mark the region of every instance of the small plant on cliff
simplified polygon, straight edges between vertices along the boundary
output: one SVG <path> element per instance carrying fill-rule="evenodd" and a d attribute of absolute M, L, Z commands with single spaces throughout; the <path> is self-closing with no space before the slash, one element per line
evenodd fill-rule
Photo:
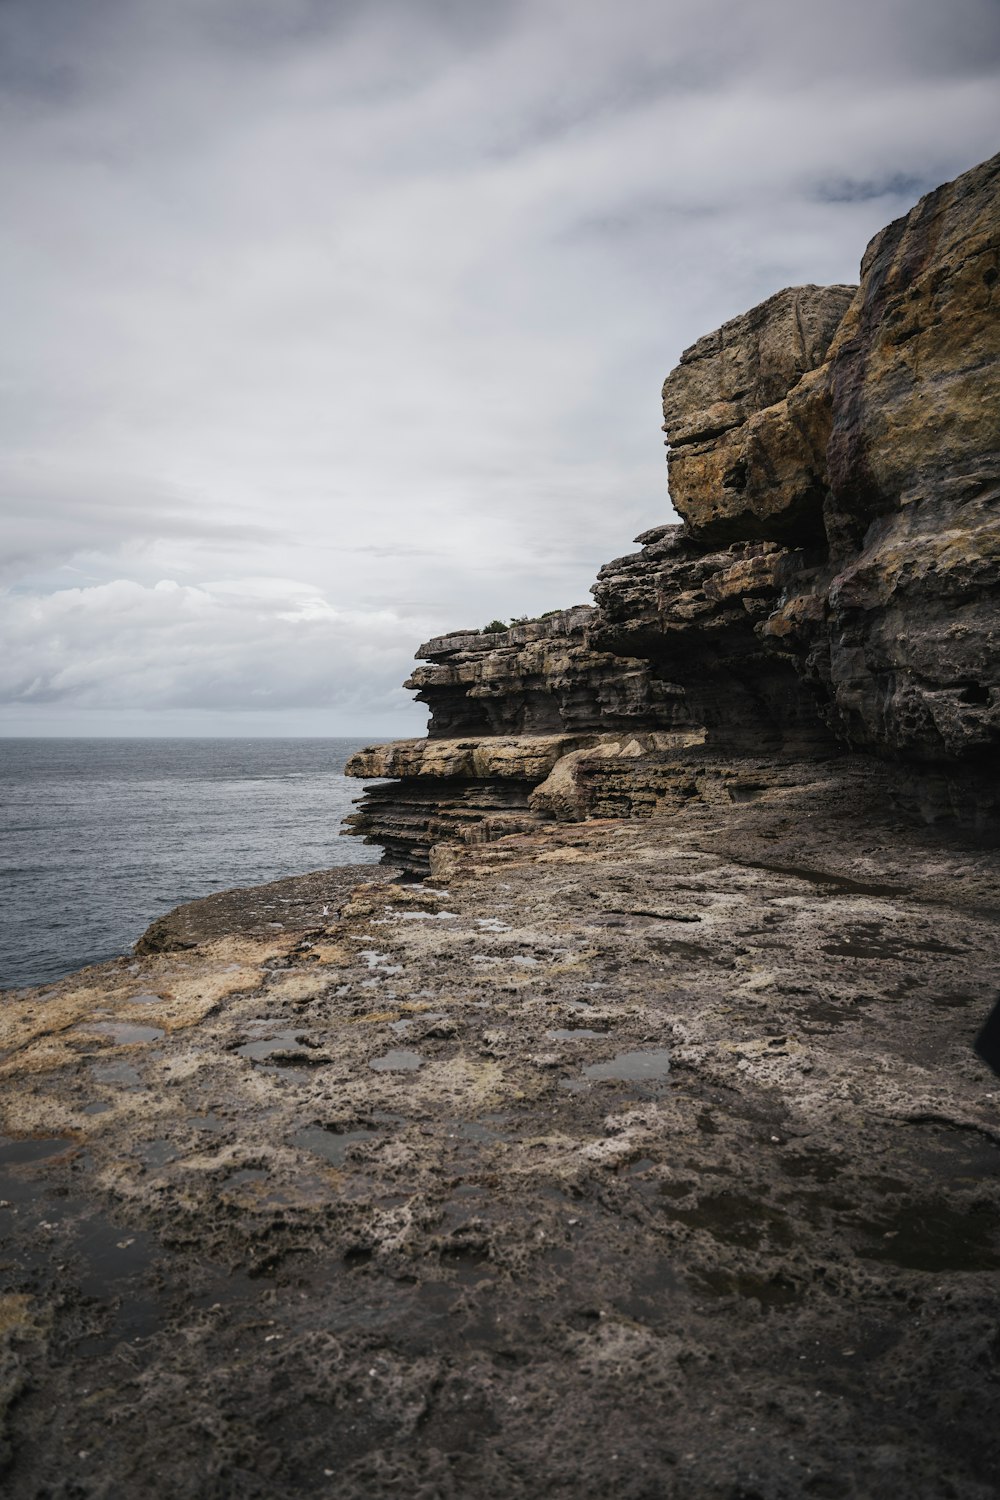
<path fill-rule="evenodd" d="M 506 622 L 498 619 L 494 619 L 483 627 L 482 633 L 492 633 L 503 632 L 508 629 Z"/>

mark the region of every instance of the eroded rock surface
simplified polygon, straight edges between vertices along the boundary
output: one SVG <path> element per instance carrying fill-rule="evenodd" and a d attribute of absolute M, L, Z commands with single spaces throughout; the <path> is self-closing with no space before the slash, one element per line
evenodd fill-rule
<path fill-rule="evenodd" d="M 788 753 L 831 752 L 837 743 L 820 710 L 821 692 L 798 672 L 792 656 L 769 649 L 758 629 L 776 610 L 791 580 L 798 582 L 816 572 L 816 556 L 771 542 L 742 542 L 707 552 L 682 526 L 663 526 L 641 535 L 642 551 L 616 560 L 601 568 L 594 591 L 599 608 L 593 639 L 607 650 L 648 657 L 683 682 L 691 715 L 704 725 L 712 747 L 724 751 L 774 750 Z"/>
<path fill-rule="evenodd" d="M 595 612 L 592 606 L 580 606 L 516 625 L 504 632 L 477 634 L 461 632 L 437 638 L 419 647 L 417 657 L 429 664 L 417 667 L 405 684 L 430 710 L 429 737 L 453 739 L 458 736 L 519 736 L 688 727 L 691 721 L 681 688 L 656 676 L 647 661 L 628 661 L 594 649 L 588 636 Z"/>
<path fill-rule="evenodd" d="M 598 611 L 574 608 L 493 636 L 452 634 L 420 648 L 428 662 L 407 683 L 432 710 L 430 738 L 553 735 L 557 733 L 699 732 L 721 753 L 824 754 L 862 750 L 908 762 L 923 776 L 910 801 L 923 816 L 955 819 L 979 836 L 1000 836 L 996 762 L 1000 724 L 998 569 L 1000 565 L 1000 331 L 995 292 L 1000 257 L 1000 160 L 999 156 L 935 191 L 873 241 L 862 262 L 860 287 L 799 287 L 779 293 L 688 349 L 663 387 L 672 495 L 684 525 L 656 527 L 638 538 L 643 550 L 602 567 L 594 590 Z M 437 838 L 490 838 L 573 808 L 594 811 L 589 773 L 557 804 L 532 796 L 531 776 L 443 779 L 438 787 L 391 769 L 401 785 L 369 794 L 354 825 L 410 869 L 421 871 Z M 648 754 L 626 772 L 631 793 L 605 804 L 645 810 L 657 804 L 657 777 Z M 351 762 L 349 774 L 370 775 L 370 755 Z"/>
<path fill-rule="evenodd" d="M 859 289 L 837 330 L 831 324 L 849 289 L 799 289 L 771 299 L 689 350 L 664 386 L 674 501 L 687 523 L 682 530 L 647 533 L 642 552 L 604 567 L 595 590 L 600 610 L 591 638 L 600 647 L 648 658 L 686 687 L 691 711 L 720 748 L 758 743 L 797 752 L 823 723 L 839 745 L 957 772 L 976 793 L 973 821 L 996 827 L 995 766 L 1000 720 L 997 668 L 1000 465 L 1000 327 L 995 290 L 1000 260 L 1000 156 L 935 191 L 873 241 L 864 258 Z M 805 342 L 789 330 L 801 305 L 812 308 L 813 333 Z"/>
<path fill-rule="evenodd" d="M 348 769 L 374 782 L 352 823 L 416 880 L 331 885 L 324 874 L 188 905 L 152 927 L 137 956 L 6 997 L 0 1011 L 0 1242 L 7 1287 L 0 1295 L 0 1464 L 14 1500 L 179 1497 L 612 1497 L 616 1500 L 993 1499 L 999 1466 L 1000 1091 L 971 1046 L 997 995 L 1000 857 L 959 832 L 997 829 L 997 158 L 932 194 L 870 246 L 858 288 L 793 288 L 694 346 L 664 391 L 675 488 L 686 526 L 656 528 L 599 575 L 598 610 L 569 610 L 489 636 L 459 633 L 429 643 L 411 684 L 433 711 L 431 737 L 363 750 Z"/>
<path fill-rule="evenodd" d="M 634 780 L 639 766 L 673 749 L 702 740 L 701 731 L 651 733 L 550 735 L 447 740 L 427 738 L 369 747 L 356 753 L 347 764 L 346 774 L 366 779 L 381 778 L 366 788 L 356 813 L 345 819 L 345 830 L 385 849 L 385 859 L 410 874 L 426 874 L 433 846 L 448 839 L 476 844 L 534 829 L 551 819 L 578 820 L 599 812 L 604 804 L 587 794 L 587 773 L 598 763 L 604 777 L 605 801 L 613 762 Z M 638 811 L 641 799 L 632 798 L 628 806 Z"/>
<path fill-rule="evenodd" d="M 804 376 L 820 367 L 857 288 L 838 285 L 797 287 L 783 290 L 690 347 L 663 386 L 664 430 L 668 437 L 671 498 L 693 537 L 710 544 L 759 539 L 810 542 L 821 538 L 825 475 L 825 445 L 830 432 L 822 417 L 822 402 L 789 398 Z M 804 390 L 813 391 L 815 383 L 807 380 Z"/>
<path fill-rule="evenodd" d="M 892 777 L 863 761 L 828 767 L 692 753 L 674 762 L 689 791 L 647 822 L 562 824 L 486 846 L 441 845 L 434 884 L 363 884 L 322 927 L 211 936 L 198 947 L 103 965 L 43 990 L 6 995 L 0 1013 L 0 1227 L 6 1280 L 0 1306 L 7 1496 L 329 1497 L 582 1495 L 620 1500 L 897 1494 L 920 1500 L 992 1500 L 998 1463 L 1000 1129 L 995 1086 L 969 1045 L 994 996 L 999 864 L 897 820 Z"/>
<path fill-rule="evenodd" d="M 576 793 L 576 772 L 584 750 L 633 758 L 659 744 L 665 747 L 703 738 L 681 687 L 666 678 L 652 661 L 623 659 L 622 653 L 595 650 L 589 636 L 596 609 L 583 606 L 488 634 L 458 632 L 423 644 L 416 655 L 429 663 L 417 668 L 406 684 L 431 710 L 428 738 L 369 747 L 351 758 L 345 772 L 350 776 L 388 780 L 390 784 L 368 787 L 347 829 L 384 848 L 388 860 L 411 873 L 426 873 L 430 848 L 445 838 L 480 841 L 534 828 L 549 818 L 585 817 L 587 804 Z M 562 791 L 534 795 L 562 757 L 569 757 L 560 777 Z"/>
<path fill-rule="evenodd" d="M 1000 257 L 1000 160 L 999 156 L 930 194 L 874 240 L 864 258 L 860 291 L 831 349 L 827 377 L 832 411 L 826 520 L 831 562 L 819 590 L 823 608 L 822 630 L 794 596 L 773 622 L 772 638 L 800 645 L 805 673 L 826 689 L 836 730 L 851 745 L 970 770 L 993 765 L 1000 742 L 997 569 L 1000 562 L 1000 304 L 996 287 Z"/>

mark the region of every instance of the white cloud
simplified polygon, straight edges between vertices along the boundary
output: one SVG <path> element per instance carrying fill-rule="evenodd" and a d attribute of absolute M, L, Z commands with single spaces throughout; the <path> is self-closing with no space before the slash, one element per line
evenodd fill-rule
<path fill-rule="evenodd" d="M 658 385 L 687 342 L 786 283 L 853 279 L 867 238 L 927 188 L 994 150 L 1000 25 L 995 0 L 844 0 L 838 8 L 771 0 L 749 7 L 727 0 L 524 0 L 482 8 L 439 0 L 354 3 L 113 0 L 8 0 L 0 12 L 0 120 L 4 133 L 0 262 L 8 300 L 0 362 L 0 503 L 8 520 L 0 578 L 9 588 L 5 673 L 59 707 L 59 720 L 141 700 L 167 726 L 210 693 L 218 715 L 270 703 L 277 727 L 325 696 L 330 733 L 363 717 L 413 731 L 398 685 L 422 633 L 582 601 L 597 566 L 669 512 L 659 428 Z M 290 632 L 329 656 L 324 676 L 275 665 Z M 128 618 L 146 666 L 133 668 L 115 622 Z M 28 631 L 25 599 L 48 624 Z"/>
<path fill-rule="evenodd" d="M 60 724 L 67 705 L 112 715 L 177 710 L 212 716 L 249 709 L 269 713 L 310 709 L 314 717 L 314 730 L 340 718 L 345 733 L 363 733 L 365 711 L 375 720 L 405 712 L 398 680 L 401 620 L 389 611 L 339 610 L 317 590 L 293 580 L 251 578 L 195 587 L 164 578 L 150 587 L 125 579 L 42 594 L 9 593 L 0 598 L 0 630 L 8 648 L 0 661 L 0 703 L 15 706 L 14 725 L 25 722 L 24 711 L 57 705 Z"/>

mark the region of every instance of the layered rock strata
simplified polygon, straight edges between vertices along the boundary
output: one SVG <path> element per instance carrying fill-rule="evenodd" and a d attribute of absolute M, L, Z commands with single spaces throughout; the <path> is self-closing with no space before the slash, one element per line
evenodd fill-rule
<path fill-rule="evenodd" d="M 579 778 L 589 760 L 624 760 L 628 772 L 637 759 L 701 740 L 681 688 L 658 674 L 655 664 L 595 650 L 589 639 L 595 608 L 584 605 L 494 633 L 457 632 L 428 642 L 416 654 L 429 665 L 418 667 L 406 684 L 432 710 L 428 738 L 370 747 L 351 757 L 347 775 L 383 780 L 367 789 L 358 811 L 346 820 L 346 829 L 385 849 L 386 859 L 410 873 L 426 872 L 431 847 L 445 839 L 481 842 L 532 829 L 543 821 L 583 817 L 591 810 Z"/>
<path fill-rule="evenodd" d="M 1000 561 L 1000 324 L 1000 155 L 931 194 L 874 239 L 863 260 L 861 287 L 830 350 L 821 399 L 830 403 L 832 419 L 827 455 L 829 489 L 823 510 L 829 560 L 822 574 L 805 590 L 791 589 L 761 634 L 777 650 L 795 650 L 798 669 L 822 690 L 829 720 L 844 742 L 926 764 L 949 764 L 964 773 L 992 772 L 1000 739 L 1000 619 L 997 584 Z"/>
<path fill-rule="evenodd" d="M 531 830 L 550 820 L 571 821 L 601 814 L 611 797 L 631 815 L 646 816 L 656 803 L 629 786 L 641 764 L 658 763 L 666 752 L 701 742 L 699 731 L 664 731 L 618 735 L 590 734 L 405 741 L 360 750 L 348 763 L 347 775 L 379 781 L 367 788 L 358 811 L 345 819 L 345 830 L 384 848 L 386 861 L 413 875 L 427 872 L 433 847 L 446 839 L 476 844 Z M 589 795 L 596 767 L 600 767 L 601 796 Z M 621 786 L 613 785 L 616 772 Z"/>
<path fill-rule="evenodd" d="M 212 897 L 153 925 L 136 954 L 3 999 L 0 1024 L 0 1478 L 13 1500 L 326 1495 L 338 1500 L 575 1494 L 598 1500 L 791 1500 L 806 1496 L 994 1500 L 1000 1460 L 996 1278 L 1000 1265 L 1000 1131 L 994 1087 L 971 1044 L 995 997 L 1000 857 L 902 814 L 954 804 L 982 820 L 996 785 L 997 159 L 931 195 L 869 248 L 857 296 L 830 342 L 828 326 L 845 289 L 790 291 L 721 333 L 668 384 L 677 452 L 699 484 L 675 483 L 685 525 L 644 534 L 641 551 L 601 570 L 597 614 L 577 610 L 494 636 L 441 637 L 413 681 L 434 714 L 431 738 L 362 751 L 353 773 L 389 779 L 355 823 L 434 881 L 400 884 L 363 868 Z M 723 405 L 716 430 L 696 414 Z"/>
<path fill-rule="evenodd" d="M 496 636 L 454 635 L 429 643 L 409 684 L 432 710 L 430 736 L 552 735 L 558 732 L 698 732 L 719 755 L 758 753 L 799 757 L 864 751 L 908 765 L 911 807 L 923 816 L 953 818 L 993 838 L 1000 830 L 996 755 L 1000 738 L 998 567 L 1000 562 L 1000 331 L 996 286 L 1000 261 L 1000 155 L 938 189 L 874 239 L 862 261 L 860 286 L 787 288 L 689 348 L 662 388 L 671 491 L 683 524 L 658 527 L 638 537 L 642 550 L 602 567 L 594 589 L 597 613 L 577 608 Z M 596 759 L 593 744 L 564 744 L 566 795 L 534 794 L 530 775 L 440 782 L 437 812 L 431 781 L 404 774 L 397 789 L 378 788 L 354 820 L 354 828 L 420 869 L 437 837 L 488 838 L 543 818 L 645 813 L 657 805 L 675 743 L 655 746 L 633 745 L 628 767 L 609 741 Z M 348 766 L 349 774 L 401 776 L 371 752 Z"/>
<path fill-rule="evenodd" d="M 671 498 L 693 538 L 716 544 L 755 539 L 821 540 L 826 441 L 830 435 L 812 399 L 802 399 L 817 383 L 806 378 L 821 365 L 858 288 L 840 285 L 825 287 L 811 285 L 786 289 L 702 339 L 682 354 L 678 367 L 665 379 L 662 395 Z"/>
<path fill-rule="evenodd" d="M 429 664 L 417 667 L 404 685 L 430 710 L 429 737 L 541 735 L 576 732 L 687 728 L 691 722 L 681 688 L 657 676 L 647 661 L 624 661 L 592 647 L 589 631 L 595 615 L 593 606 L 582 605 L 518 624 L 501 633 L 454 632 L 421 645 L 416 658 Z"/>
<path fill-rule="evenodd" d="M 821 359 L 775 405 L 760 406 L 777 389 L 756 372 L 800 305 L 832 317 L 848 289 L 800 289 L 779 295 L 688 351 L 663 388 L 673 499 L 686 524 L 641 536 L 643 551 L 602 568 L 595 594 L 601 611 L 592 633 L 597 646 L 655 660 L 687 688 L 692 714 L 703 717 L 718 747 L 800 747 L 824 727 L 839 746 L 892 756 L 929 772 L 928 786 L 945 790 L 941 812 L 960 808 L 985 825 L 996 821 L 995 761 L 1000 733 L 998 567 L 1000 556 L 1000 321 L 995 287 L 1000 256 L 1000 160 L 999 156 L 934 192 L 873 240 L 862 262 L 861 284 Z M 782 379 L 788 379 L 800 343 L 794 339 Z M 830 325 L 823 328 L 808 347 L 815 357 Z"/>

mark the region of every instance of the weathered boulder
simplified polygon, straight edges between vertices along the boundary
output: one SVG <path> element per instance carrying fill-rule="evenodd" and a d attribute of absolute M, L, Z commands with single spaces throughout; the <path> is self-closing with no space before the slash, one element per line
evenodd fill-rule
<path fill-rule="evenodd" d="M 828 348 L 855 293 L 853 286 L 801 286 L 783 290 L 687 349 L 663 386 L 664 431 L 667 435 L 671 498 L 692 536 L 710 545 L 745 540 L 775 540 L 809 543 L 822 537 L 822 507 L 826 489 L 825 454 L 829 433 L 829 403 L 822 380 L 810 374 L 823 364 Z"/>

